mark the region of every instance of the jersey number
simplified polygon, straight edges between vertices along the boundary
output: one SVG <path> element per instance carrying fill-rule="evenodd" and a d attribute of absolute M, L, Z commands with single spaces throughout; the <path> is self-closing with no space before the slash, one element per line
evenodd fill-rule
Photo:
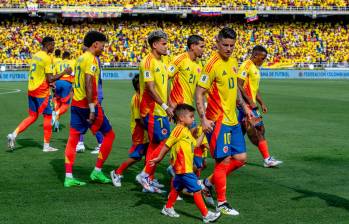
<path fill-rule="evenodd" d="M 81 68 L 80 66 L 76 66 L 76 69 L 75 67 L 77 74 L 77 80 L 76 80 L 74 88 L 80 88 L 80 82 Z"/>
<path fill-rule="evenodd" d="M 224 133 L 224 143 L 225 145 L 230 144 L 231 144 L 231 133 Z"/>
<path fill-rule="evenodd" d="M 32 78 L 32 73 L 36 71 L 36 64 L 32 64 L 30 69 L 29 76 L 31 80 Z"/>
<path fill-rule="evenodd" d="M 234 87 L 234 78 L 232 77 L 228 79 L 228 85 L 229 89 L 233 89 Z"/>
<path fill-rule="evenodd" d="M 160 127 L 162 130 L 163 126 L 163 122 L 162 118 L 158 118 L 157 120 L 158 120 L 160 124 Z"/>
<path fill-rule="evenodd" d="M 192 83 L 190 84 L 195 83 L 196 76 L 192 74 L 190 74 L 189 83 Z"/>

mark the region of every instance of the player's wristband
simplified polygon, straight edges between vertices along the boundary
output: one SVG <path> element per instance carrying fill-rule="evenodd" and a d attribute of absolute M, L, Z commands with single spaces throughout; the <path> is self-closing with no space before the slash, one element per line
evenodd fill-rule
<path fill-rule="evenodd" d="M 95 113 L 95 104 L 93 103 L 89 103 L 89 108 L 91 113 Z"/>
<path fill-rule="evenodd" d="M 169 107 L 167 104 L 163 103 L 162 103 L 161 107 L 166 111 Z"/>

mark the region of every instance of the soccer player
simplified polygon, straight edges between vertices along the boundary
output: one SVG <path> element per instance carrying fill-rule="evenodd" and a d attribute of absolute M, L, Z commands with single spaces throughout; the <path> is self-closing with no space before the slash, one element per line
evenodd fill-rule
<path fill-rule="evenodd" d="M 53 37 L 44 37 L 41 43 L 43 48 L 40 51 L 33 55 L 28 76 L 28 94 L 29 112 L 29 116 L 21 122 L 13 132 L 7 135 L 9 149 L 12 150 L 15 148 L 15 141 L 17 136 L 35 122 L 40 114 L 43 114 L 44 120 L 43 124 L 44 134 L 44 141 L 43 152 L 51 152 L 59 150 L 50 146 L 50 141 L 52 133 L 51 125 L 52 113 L 52 109 L 50 103 L 50 89 L 49 84 L 59 79 L 64 75 L 70 75 L 72 71 L 70 67 L 65 69 L 59 74 L 55 76 L 53 74 L 53 65 L 52 58 L 49 54 L 53 52 L 55 44 Z"/>
<path fill-rule="evenodd" d="M 80 186 L 85 185 L 86 183 L 78 180 L 73 177 L 73 166 L 76 154 L 76 147 L 80 137 L 80 134 L 84 134 L 89 128 L 95 135 L 97 131 L 101 131 L 104 137 L 95 167 L 90 176 L 92 181 L 103 183 L 111 183 L 111 180 L 103 174 L 102 167 L 112 148 L 112 146 L 115 136 L 109 121 L 105 115 L 104 112 L 97 99 L 98 98 L 97 89 L 100 72 L 100 68 L 97 57 L 100 56 L 104 48 L 105 43 L 107 39 L 105 35 L 96 31 L 90 31 L 85 36 L 83 41 L 85 46 L 88 48 L 86 52 L 78 58 L 75 69 L 74 94 L 71 107 L 70 132 L 65 152 L 65 168 L 66 172 L 64 184 L 65 187 Z"/>
<path fill-rule="evenodd" d="M 60 79 L 56 81 L 55 92 L 56 101 L 55 102 L 55 112 L 54 110 L 55 116 L 51 119 L 53 120 L 52 122 L 54 126 L 54 130 L 59 131 L 59 120 L 61 115 L 67 112 L 70 102 L 72 88 L 72 84 L 74 81 L 74 73 L 73 71 L 72 75 L 63 75 Z M 75 62 L 74 60 L 70 60 L 70 53 L 66 51 L 65 51 L 62 56 L 62 60 L 57 62 L 54 69 L 55 73 L 55 74 L 59 74 L 63 72 L 64 69 L 69 68 L 67 67 L 74 68 L 75 66 Z"/>
<path fill-rule="evenodd" d="M 129 151 L 129 158 L 121 164 L 119 168 L 115 170 L 111 171 L 111 178 L 115 187 L 121 187 L 121 180 L 123 172 L 130 166 L 139 161 L 140 161 L 145 154 L 148 146 L 148 140 L 146 130 L 145 132 L 143 121 L 140 116 L 140 93 L 139 80 L 139 76 L 137 73 L 132 80 L 132 83 L 135 90 L 135 93 L 132 98 L 131 103 L 131 117 L 130 128 L 132 136 L 132 145 Z"/>
<path fill-rule="evenodd" d="M 221 30 L 216 38 L 217 51 L 213 53 L 204 68 L 196 89 L 196 103 L 203 131 L 207 133 L 207 137 L 209 142 L 211 155 L 215 160 L 215 165 L 213 173 L 210 177 L 204 180 L 204 185 L 211 189 L 213 184 L 216 190 L 218 205 L 216 209 L 224 214 L 233 215 L 238 215 L 239 213 L 231 207 L 226 198 L 226 184 L 228 174 L 244 165 L 247 157 L 245 143 L 241 128 L 238 122 L 236 114 L 236 102 L 238 94 L 237 80 L 241 77 L 238 76 L 238 64 L 236 59 L 232 57 L 233 50 L 236 40 L 236 34 L 234 30 L 226 27 Z M 208 93 L 207 104 L 207 109 L 205 109 L 204 102 L 205 93 Z M 245 110 L 247 105 L 243 105 Z"/>
<path fill-rule="evenodd" d="M 140 114 L 144 122 L 149 138 L 149 145 L 147 149 L 146 160 L 147 161 L 158 156 L 161 149 L 169 135 L 170 129 L 169 117 L 173 117 L 173 109 L 167 105 L 168 72 L 165 64 L 161 60 L 161 56 L 167 54 L 167 34 L 160 30 L 152 31 L 148 36 L 148 42 L 152 51 L 141 61 L 140 66 Z M 144 170 L 139 174 L 137 175 L 136 180 L 142 185 L 144 189 L 150 192 L 160 192 L 158 188 L 162 186 L 153 181 L 156 166 L 151 166 L 146 163 Z"/>
<path fill-rule="evenodd" d="M 203 56 L 205 45 L 204 39 L 200 36 L 196 35 L 191 35 L 187 40 L 188 51 L 175 57 L 170 65 L 169 70 L 170 77 L 173 77 L 172 86 L 169 98 L 169 103 L 172 108 L 176 108 L 176 105 L 184 103 L 190 105 L 194 106 L 195 91 L 196 85 L 199 78 L 201 74 L 202 66 L 196 61 Z"/>
<path fill-rule="evenodd" d="M 242 63 L 239 70 L 239 76 L 243 78 L 238 80 L 238 85 L 242 95 L 244 99 L 248 104 L 253 113 L 252 122 L 248 122 L 245 117 L 245 120 L 241 122 L 243 126 L 243 130 L 246 131 L 247 135 L 252 143 L 257 146 L 264 160 L 264 167 L 275 167 L 282 163 L 282 161 L 277 160 L 270 156 L 267 141 L 265 137 L 265 129 L 263 121 L 257 105 L 257 101 L 261 108 L 263 113 L 267 113 L 268 111 L 267 107 L 262 98 L 259 90 L 260 80 L 261 77 L 259 68 L 263 63 L 267 56 L 267 50 L 262 46 L 258 45 L 253 48 L 251 58 Z M 244 116 L 243 111 L 239 110 L 239 117 L 243 118 Z"/>
<path fill-rule="evenodd" d="M 167 139 L 166 143 L 162 148 L 160 154 L 155 158 L 148 162 L 152 165 L 158 163 L 163 159 L 167 152 L 171 149 L 171 163 L 175 172 L 175 176 L 173 182 L 173 187 L 169 195 L 168 200 L 161 212 L 163 214 L 172 217 L 179 217 L 179 214 L 175 212 L 173 207 L 180 192 L 185 188 L 186 188 L 189 193 L 193 193 L 194 201 L 196 205 L 199 209 L 202 215 L 204 223 L 215 222 L 220 216 L 220 212 L 215 212 L 208 211 L 201 194 L 201 187 L 198 183 L 198 179 L 194 172 L 193 167 L 194 157 L 193 148 L 200 146 L 204 137 L 204 133 L 196 140 L 189 129 L 194 121 L 194 113 L 195 109 L 191 106 L 186 104 L 178 104 L 174 111 L 174 119 L 177 124 L 171 133 L 170 137 Z"/>
<path fill-rule="evenodd" d="M 98 102 L 101 106 L 104 98 L 102 80 L 102 71 L 101 69 L 100 74 L 98 81 Z M 103 134 L 99 131 L 98 131 L 95 136 L 98 144 L 91 153 L 92 154 L 98 154 L 103 140 Z M 76 150 L 78 153 L 81 153 L 85 151 L 84 138 L 84 134 L 81 134 L 77 145 Z M 97 57 L 99 65 L 100 65 L 100 61 L 99 57 Z M 84 46 L 84 48 L 86 52 L 86 48 Z"/>

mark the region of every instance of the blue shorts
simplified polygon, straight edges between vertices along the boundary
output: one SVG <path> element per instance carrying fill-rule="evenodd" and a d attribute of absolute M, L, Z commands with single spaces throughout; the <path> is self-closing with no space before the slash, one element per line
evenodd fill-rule
<path fill-rule="evenodd" d="M 177 192 L 179 192 L 183 190 L 185 188 L 187 189 L 189 193 L 194 193 L 199 191 L 202 190 L 202 189 L 199 183 L 198 183 L 199 181 L 197 177 L 194 173 L 187 173 L 185 174 L 176 174 L 173 181 L 173 185 Z"/>
<path fill-rule="evenodd" d="M 132 145 L 130 149 L 129 148 L 129 152 L 128 156 L 129 158 L 140 159 L 144 156 L 146 155 L 146 151 L 148 147 L 148 143 L 146 143 L 144 144 Z"/>
<path fill-rule="evenodd" d="M 33 113 L 36 114 L 42 114 L 51 115 L 52 113 L 51 101 L 52 97 L 50 96 L 45 97 L 43 98 L 39 98 L 31 96 L 28 95 L 28 104 L 29 114 Z"/>
<path fill-rule="evenodd" d="M 239 123 L 242 123 L 243 122 L 246 115 L 245 114 L 244 110 L 240 107 L 238 107 L 238 119 Z M 256 109 L 252 109 L 252 113 L 255 118 L 261 118 L 261 115 L 259 111 L 258 112 L 258 108 L 254 108 Z M 264 125 L 263 120 L 260 120 L 259 122 L 254 125 L 254 127 L 264 126 L 262 125 Z"/>
<path fill-rule="evenodd" d="M 92 133 L 95 134 L 99 131 L 103 134 L 108 133 L 112 128 L 108 119 L 105 115 L 103 110 L 101 106 L 100 105 L 96 105 L 95 109 L 96 113 L 95 114 L 96 118 L 93 124 L 88 123 L 87 120 L 89 117 L 90 112 L 89 108 L 82 108 L 74 106 L 71 106 L 71 114 L 70 127 L 74 129 L 80 133 L 81 134 L 85 134 L 88 129 L 91 129 Z"/>
<path fill-rule="evenodd" d="M 209 142 L 211 155 L 213 158 L 218 159 L 224 158 L 228 156 L 232 156 L 238 154 L 246 152 L 246 147 L 244 137 L 241 128 L 240 124 L 232 126 L 223 124 L 217 121 L 214 128 L 213 132 L 207 134 L 207 138 Z"/>
<path fill-rule="evenodd" d="M 194 156 L 194 163 L 195 167 L 199 169 L 202 168 L 203 168 L 203 158 L 198 156 Z"/>
<path fill-rule="evenodd" d="M 145 126 L 148 133 L 149 139 L 152 142 L 160 143 L 162 141 L 168 138 L 170 134 L 170 123 L 168 119 L 168 117 L 165 117 L 153 115 L 148 114 L 143 120 Z"/>
<path fill-rule="evenodd" d="M 62 80 L 57 80 L 56 82 L 55 95 L 60 101 L 64 103 L 69 104 L 70 102 L 71 95 L 70 95 L 72 88 L 72 83 L 68 82 L 70 81 Z"/>

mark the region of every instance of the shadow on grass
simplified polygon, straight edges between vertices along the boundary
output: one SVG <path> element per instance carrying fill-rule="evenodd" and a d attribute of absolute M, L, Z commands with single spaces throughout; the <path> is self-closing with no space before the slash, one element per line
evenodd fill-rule
<path fill-rule="evenodd" d="M 325 201 L 326 202 L 328 206 L 333 207 L 341 208 L 346 210 L 349 211 L 349 200 L 345 198 L 335 195 L 326 193 L 312 191 L 300 189 L 293 188 L 289 188 L 300 194 L 302 194 L 301 196 L 295 197 L 291 199 L 296 201 L 301 200 L 307 198 L 315 197 Z"/>
<path fill-rule="evenodd" d="M 24 139 L 20 139 L 16 140 L 17 148 L 16 146 L 15 150 L 19 150 L 27 147 L 38 148 L 40 148 L 42 150 L 43 145 L 38 143 L 38 142 L 33 139 L 29 139 L 28 138 Z M 17 146 L 20 145 L 19 147 Z"/>

